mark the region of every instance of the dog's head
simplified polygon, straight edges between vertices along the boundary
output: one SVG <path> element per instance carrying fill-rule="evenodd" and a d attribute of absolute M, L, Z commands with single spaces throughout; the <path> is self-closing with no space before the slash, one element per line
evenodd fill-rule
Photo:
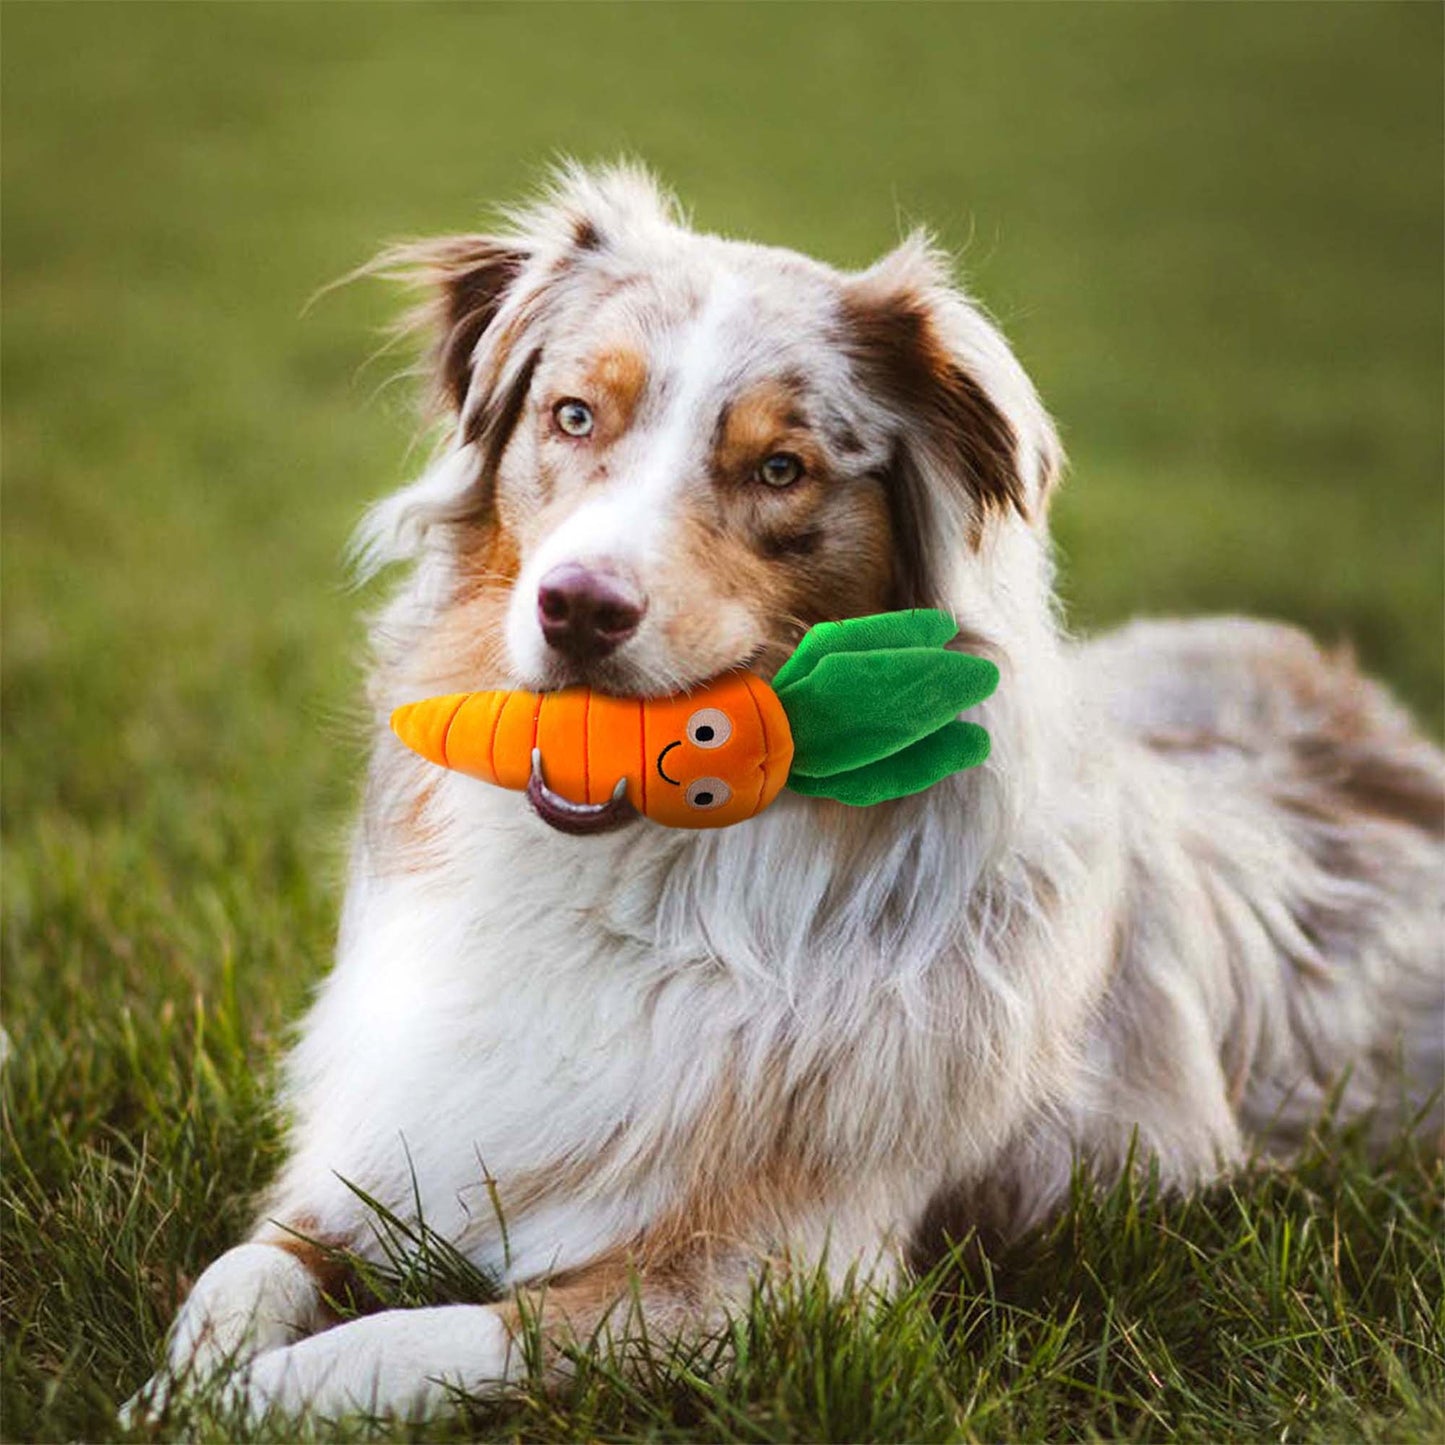
<path fill-rule="evenodd" d="M 542 204 L 516 215 L 507 234 L 454 237 L 396 248 L 381 263 L 426 286 L 439 394 L 455 428 L 448 453 L 417 485 L 377 510 L 368 539 L 384 555 L 403 536 L 440 544 L 448 578 L 428 640 L 429 676 L 471 686 L 503 682 L 540 690 L 581 683 L 624 694 L 667 694 L 743 664 L 770 674 L 813 622 L 912 605 L 949 604 L 950 577 L 1001 528 L 1028 528 L 1039 518 L 1058 465 L 1057 441 L 1031 386 L 1000 336 L 948 281 L 941 259 L 917 236 L 864 273 L 845 274 L 797 254 L 690 232 L 646 175 L 625 169 L 567 172 Z"/>

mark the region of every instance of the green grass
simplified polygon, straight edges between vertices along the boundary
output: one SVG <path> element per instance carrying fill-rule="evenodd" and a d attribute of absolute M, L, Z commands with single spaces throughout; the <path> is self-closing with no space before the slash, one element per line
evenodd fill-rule
<path fill-rule="evenodd" d="M 1346 639 L 1439 731 L 1442 720 L 1442 13 L 1437 6 L 791 7 L 45 6 L 3 8 L 3 737 L 5 1110 L 1 1431 L 11 1439 L 110 1439 L 114 1407 L 145 1375 L 184 1283 L 236 1234 L 278 1148 L 265 1090 L 286 1027 L 326 962 L 338 903 L 341 840 L 360 765 L 350 720 L 361 605 L 343 589 L 339 553 L 358 510 L 414 464 L 412 411 L 368 356 L 385 299 L 355 288 L 299 316 L 306 297 L 393 235 L 475 224 L 485 200 L 515 196 L 553 152 L 643 154 L 681 189 L 702 223 L 863 263 L 915 218 L 938 224 L 1061 417 L 1075 469 L 1055 512 L 1074 620 L 1091 627 L 1132 612 L 1226 608 L 1276 614 Z M 739 1326 L 737 1370 L 710 1382 L 693 1362 L 661 1360 L 644 1389 L 590 1366 L 560 1400 L 530 1396 L 465 1426 L 486 1438 L 940 1439 L 944 1438 L 1437 1439 L 1445 1427 L 1441 1172 L 1407 1152 L 1380 1168 L 1333 1140 L 1292 1173 L 1256 1173 L 1197 1202 L 1082 1198 L 1055 1235 L 984 1281 L 956 1265 L 879 1313 L 805 1287 L 764 1302 Z M 197 1418 L 194 1434 L 225 1439 L 227 1422 Z"/>

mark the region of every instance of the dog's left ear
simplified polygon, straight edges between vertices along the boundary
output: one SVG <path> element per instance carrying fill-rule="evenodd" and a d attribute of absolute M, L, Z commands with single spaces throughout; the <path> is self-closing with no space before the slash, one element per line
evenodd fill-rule
<path fill-rule="evenodd" d="M 673 223 L 676 204 L 643 168 L 624 164 L 592 169 L 565 163 L 534 202 L 503 213 L 510 225 L 503 233 L 450 235 L 395 244 L 358 272 L 396 279 L 420 295 L 420 303 L 401 319 L 397 331 L 425 336 L 430 342 L 436 397 L 459 424 L 460 441 L 504 444 L 508 424 L 535 365 L 550 299 L 572 274 L 605 253 L 614 237 Z"/>
<path fill-rule="evenodd" d="M 478 349 L 532 257 L 532 251 L 520 238 L 461 233 L 392 245 L 365 268 L 364 272 L 398 281 L 420 295 L 420 302 L 399 320 L 397 333 L 421 335 L 429 341 L 434 393 L 439 407 L 460 418 L 475 401 Z"/>
<path fill-rule="evenodd" d="M 895 435 L 892 487 L 900 525 L 914 535 L 921 550 L 947 550 L 961 530 L 976 548 L 991 520 L 1011 515 L 1030 523 L 1041 519 L 1063 462 L 1056 432 L 1032 385 L 1004 338 L 950 281 L 946 260 L 917 232 L 892 253 L 845 283 L 843 302 L 844 337 L 860 382 L 888 410 Z"/>
<path fill-rule="evenodd" d="M 352 274 L 395 280 L 418 296 L 418 303 L 401 318 L 394 330 L 429 341 L 434 398 L 450 425 L 449 446 L 416 482 L 371 507 L 352 541 L 356 574 L 363 579 L 390 562 L 415 557 L 430 528 L 444 523 L 486 524 L 493 512 L 496 473 L 519 419 L 546 341 L 555 304 L 590 266 L 605 265 L 616 242 L 676 224 L 676 203 L 642 167 L 621 163 L 589 169 L 572 163 L 559 166 L 534 202 L 502 213 L 506 226 L 498 234 L 462 234 L 398 243 Z"/>

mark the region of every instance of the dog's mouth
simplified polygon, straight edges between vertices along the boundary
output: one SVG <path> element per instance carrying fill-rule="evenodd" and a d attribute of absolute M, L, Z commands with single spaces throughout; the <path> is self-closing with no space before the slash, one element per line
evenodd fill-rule
<path fill-rule="evenodd" d="M 550 654 L 537 669 L 517 668 L 509 671 L 507 685 L 539 693 L 554 692 L 581 687 L 612 697 L 651 699 L 669 697 L 700 688 L 720 677 L 738 671 L 752 671 L 767 680 L 794 650 L 801 632 L 787 640 L 760 642 L 734 655 L 700 665 L 693 659 L 670 664 L 663 674 L 639 667 L 625 657 L 609 656 L 597 662 L 584 665 Z"/>
<path fill-rule="evenodd" d="M 619 779 L 611 797 L 602 804 L 576 803 L 557 794 L 547 787 L 543 773 L 540 749 L 534 748 L 531 757 L 531 771 L 525 794 L 537 816 L 554 829 L 567 834 L 585 836 L 610 831 L 636 819 L 640 816 L 627 797 L 626 778 Z"/>

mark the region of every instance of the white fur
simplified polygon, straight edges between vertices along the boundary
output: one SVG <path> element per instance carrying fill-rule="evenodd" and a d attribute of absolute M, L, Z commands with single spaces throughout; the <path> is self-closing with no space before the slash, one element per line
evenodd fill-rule
<path fill-rule="evenodd" d="M 254 1425 L 270 1413 L 293 1417 L 305 1409 L 323 1419 L 353 1414 L 411 1417 L 435 1415 L 460 1395 L 473 1399 L 497 1392 L 516 1372 L 518 1364 L 508 1331 L 493 1309 L 480 1306 L 454 1306 L 385 1313 L 358 1319 L 292 1345 L 258 1356 L 237 1376 L 232 1392 Z"/>
<path fill-rule="evenodd" d="M 744 307 L 748 296 L 731 278 L 726 276 L 709 294 L 703 310 L 670 348 L 678 387 L 663 425 L 649 436 L 645 452 L 608 487 L 583 505 L 547 536 L 518 576 L 507 618 L 506 638 L 513 665 L 522 677 L 544 676 L 547 648 L 536 615 L 535 599 L 539 582 L 550 569 L 565 563 L 601 563 L 635 577 L 649 574 L 667 550 L 671 537 L 677 498 L 701 436 L 706 436 L 710 419 L 705 414 L 724 341 L 724 328 Z M 648 631 L 656 625 L 643 621 L 644 633 L 629 644 L 634 654 L 649 645 Z"/>
<path fill-rule="evenodd" d="M 271 1244 L 247 1243 L 229 1250 L 204 1271 L 195 1284 L 169 1338 L 166 1369 L 124 1406 L 120 1421 L 127 1426 L 163 1414 L 176 1386 L 207 1380 L 256 1355 L 283 1348 L 321 1328 L 326 1315 L 314 1276 L 300 1260 Z"/>
<path fill-rule="evenodd" d="M 1251 1127 L 1266 1142 L 1296 1138 L 1348 1070 L 1347 1112 L 1391 1104 L 1387 1050 L 1402 1045 L 1408 1098 L 1420 1100 L 1441 1077 L 1440 841 L 1398 820 L 1305 808 L 1335 798 L 1299 767 L 1298 740 L 1321 728 L 1285 671 L 1327 680 L 1328 664 L 1297 634 L 1243 623 L 1160 624 L 1077 649 L 1058 630 L 1042 507 L 1059 448 L 1033 389 L 999 335 L 938 277 L 930 252 L 911 244 L 864 278 L 926 286 L 940 331 L 1014 429 L 1031 515 L 996 515 L 970 550 L 968 498 L 929 477 L 941 601 L 1003 670 L 999 692 L 976 713 L 995 742 L 989 763 L 918 796 L 863 813 L 787 795 L 753 822 L 709 834 L 639 826 L 584 840 L 552 833 L 513 795 L 453 774 L 422 773 L 384 732 L 384 714 L 417 686 L 420 645 L 450 604 L 454 560 L 428 519 L 471 483 L 478 459 L 460 440 L 417 484 L 371 513 L 362 547 L 373 564 L 408 556 L 416 565 L 383 618 L 373 799 L 357 838 L 337 957 L 289 1063 L 290 1152 L 265 1217 L 362 1251 L 375 1249 L 352 1182 L 404 1217 L 420 1199 L 428 1224 L 511 1287 L 580 1269 L 641 1238 L 694 1194 L 694 1139 L 736 1095 L 726 1146 L 740 1185 L 781 1139 L 818 1186 L 808 1202 L 740 1216 L 704 1281 L 726 1304 L 768 1258 L 892 1272 L 928 1204 L 953 1190 L 981 1223 L 1022 1230 L 1059 1205 L 1078 1159 L 1117 1173 L 1136 1139 L 1170 1184 L 1188 1185 L 1242 1159 Z M 821 283 L 793 257 L 689 236 L 635 178 L 572 177 L 556 207 L 523 218 L 540 265 L 554 265 L 572 215 L 595 214 L 611 245 L 640 247 L 654 266 L 718 280 L 711 303 L 671 347 L 679 387 L 634 468 L 578 508 L 525 559 L 507 625 L 507 681 L 526 680 L 545 664 L 530 605 L 540 571 L 560 561 L 616 555 L 644 576 L 658 566 L 720 375 L 752 345 L 733 328 L 753 286 L 789 297 Z M 254 1407 L 415 1411 L 442 1403 L 441 1379 L 476 1391 L 508 1376 L 504 1329 L 486 1309 L 382 1314 L 276 1350 L 307 1319 L 299 1300 L 284 1324 L 216 1336 L 262 1352 L 243 1387 Z M 201 1363 L 198 1320 L 237 1319 L 279 1286 L 250 1244 L 206 1273 L 174 1332 L 169 1368 Z M 1441 762 L 1378 693 L 1359 683 L 1373 740 L 1426 790 L 1440 786 Z M 386 844 L 386 800 L 433 785 L 426 866 L 400 861 Z M 862 398 L 854 421 L 871 457 L 896 423 Z M 716 1317 L 661 1293 L 656 1307 L 682 1330 Z M 845 394 L 846 367 L 815 343 L 814 370 Z M 639 638 L 654 674 L 686 664 Z"/>

